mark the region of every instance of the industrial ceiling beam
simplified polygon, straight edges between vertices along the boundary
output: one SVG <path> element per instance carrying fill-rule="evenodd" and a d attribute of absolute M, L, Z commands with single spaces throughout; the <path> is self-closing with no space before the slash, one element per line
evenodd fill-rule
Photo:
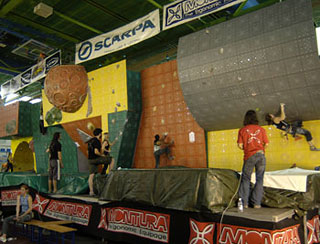
<path fill-rule="evenodd" d="M 0 18 L 4 18 L 8 13 L 21 3 L 24 0 L 10 0 L 7 4 L 2 7 L 0 11 Z"/>
<path fill-rule="evenodd" d="M 269 0 L 265 2 L 264 2 L 250 8 L 243 10 L 241 10 L 239 14 L 238 15 L 238 16 L 246 14 L 260 9 L 271 5 L 276 3 L 280 1 L 278 0 Z"/>
<path fill-rule="evenodd" d="M 11 15 L 18 20 L 19 20 L 24 23 L 42 31 L 45 32 L 57 35 L 57 36 L 61 37 L 61 38 L 71 42 L 76 43 L 80 42 L 80 40 L 70 35 L 66 34 L 62 32 L 49 27 L 45 26 L 27 18 L 15 13 L 11 12 L 10 15 Z"/>
<path fill-rule="evenodd" d="M 85 2 L 92 6 L 93 6 L 109 15 L 125 23 L 129 23 L 132 21 L 128 19 L 103 6 L 101 4 L 94 2 L 96 1 L 88 0 L 82 0 Z"/>
<path fill-rule="evenodd" d="M 245 0 L 245 1 L 240 4 L 240 5 L 233 14 L 232 16 L 235 17 L 239 15 L 241 11 L 248 1 L 249 0 Z"/>
<path fill-rule="evenodd" d="M 153 0 L 147 0 L 147 1 L 156 7 L 162 10 L 163 8 L 164 7 L 155 1 Z"/>
<path fill-rule="evenodd" d="M 107 8 L 91 0 L 82 0 L 84 1 L 92 6 L 93 6 L 100 10 L 117 19 L 125 23 L 129 23 L 132 21 L 127 18 L 110 10 Z M 157 36 L 152 37 L 162 42 L 164 41 L 166 41 L 161 38 Z M 133 48 L 137 49 L 137 47 L 133 46 Z M 162 7 L 161 5 L 158 6 Z"/>
<path fill-rule="evenodd" d="M 237 13 L 237 17 L 251 12 L 256 11 L 260 9 L 271 5 L 278 2 L 280 0 L 269 0 L 265 2 L 250 8 L 247 8 L 249 9 L 239 11 L 239 13 Z M 225 16 L 213 21 L 208 22 L 206 26 L 207 27 L 212 26 L 216 24 L 218 24 L 233 18 L 235 16 L 231 15 L 229 16 Z M 203 29 L 201 28 L 197 29 L 199 30 Z"/>
<path fill-rule="evenodd" d="M 9 68 L 1 66 L 0 65 L 0 70 L 3 70 L 18 74 L 21 72 L 10 68 Z"/>
<path fill-rule="evenodd" d="M 4 4 L 4 0 L 1 0 L 0 3 L 0 8 L 1 10 Z"/>
<path fill-rule="evenodd" d="M 77 25 L 82 27 L 86 29 L 96 33 L 98 34 L 102 34 L 103 32 L 90 26 L 83 23 L 79 21 L 67 16 L 63 14 L 58 11 L 54 10 L 54 14 L 55 14 L 61 18 L 70 22 Z"/>

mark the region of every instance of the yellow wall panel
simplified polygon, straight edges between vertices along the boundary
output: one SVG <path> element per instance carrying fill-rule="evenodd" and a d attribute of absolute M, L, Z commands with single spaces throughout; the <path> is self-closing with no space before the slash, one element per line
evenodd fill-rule
<path fill-rule="evenodd" d="M 102 121 L 102 129 L 108 131 L 108 114 L 115 112 L 115 107 L 118 112 L 127 110 L 128 106 L 127 91 L 126 60 L 121 61 L 88 73 L 89 82 L 89 86 L 91 90 L 92 98 L 92 112 L 87 118 L 88 99 L 88 95 L 83 105 L 77 112 L 73 113 L 68 113 L 62 112 L 62 120 L 60 124 L 98 116 L 101 115 Z M 48 100 L 43 90 L 42 96 L 43 102 L 44 116 L 53 106 Z M 45 126 L 49 126 L 48 125 L 45 120 Z M 121 105 L 119 107 L 117 103 Z"/>
<path fill-rule="evenodd" d="M 284 137 L 282 132 L 273 126 L 265 126 L 270 143 L 266 151 L 267 169 L 268 171 L 288 168 L 295 164 L 300 168 L 313 169 L 317 166 L 320 166 L 320 151 L 318 152 L 310 151 L 309 147 L 304 136 L 301 140 L 296 140 L 290 135 L 288 135 L 288 140 Z M 227 168 L 240 171 L 243 163 L 243 154 L 242 150 L 238 149 L 236 141 L 237 141 L 238 129 L 233 130 L 217 131 L 208 132 L 208 155 L 209 167 L 214 168 Z M 320 147 L 320 120 L 310 121 L 303 122 L 305 128 L 309 130 L 313 136 L 315 145 Z"/>
<path fill-rule="evenodd" d="M 34 138 L 32 137 L 23 137 L 25 138 L 20 138 L 12 139 L 11 142 L 11 147 L 12 155 L 14 155 L 16 150 L 18 146 L 21 142 L 26 141 L 28 143 Z M 36 160 L 35 153 L 33 153 L 34 163 L 34 169 L 36 172 Z"/>

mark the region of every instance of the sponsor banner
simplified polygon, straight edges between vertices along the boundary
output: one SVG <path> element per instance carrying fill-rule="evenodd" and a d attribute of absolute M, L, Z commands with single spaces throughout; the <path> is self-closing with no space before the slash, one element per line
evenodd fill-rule
<path fill-rule="evenodd" d="M 31 83 L 31 80 L 32 68 L 29 69 L 21 74 L 21 87 L 25 86 Z"/>
<path fill-rule="evenodd" d="M 18 194 L 20 194 L 20 189 L 12 189 L 10 190 L 1 190 L 1 205 L 4 206 L 16 206 L 17 198 Z"/>
<path fill-rule="evenodd" d="M 43 214 L 44 211 L 46 207 L 50 201 L 50 199 L 40 196 L 42 195 L 36 194 L 35 198 L 33 202 L 33 206 L 32 204 L 33 210 L 34 210 L 42 214 Z"/>
<path fill-rule="evenodd" d="M 308 239 L 308 244 L 313 244 L 320 243 L 320 226 L 319 215 L 317 215 L 312 218 L 312 219 L 307 221 Z"/>
<path fill-rule="evenodd" d="M 120 232 L 135 235 L 144 238 L 160 242 L 166 243 L 170 242 L 169 241 L 170 215 L 166 214 L 151 212 L 147 211 L 128 208 L 120 207 L 115 207 L 111 208 L 101 208 L 101 213 L 100 222 L 98 228 L 104 229 L 108 231 L 116 232 Z"/>
<path fill-rule="evenodd" d="M 217 234 L 217 243 L 222 244 L 235 244 L 252 243 L 275 244 L 288 244 L 286 243 L 295 244 L 301 244 L 301 242 L 298 231 L 299 225 L 300 224 L 292 226 L 279 230 L 271 230 L 256 228 L 250 228 L 238 226 L 230 225 L 222 225 L 220 230 L 220 224 L 217 224 L 217 230 L 219 230 Z"/>
<path fill-rule="evenodd" d="M 190 230 L 189 244 L 202 244 L 204 243 L 209 244 L 213 244 L 214 242 L 213 238 L 214 234 L 215 227 L 215 223 L 211 222 L 199 222 L 195 220 L 190 218 L 189 220 Z"/>
<path fill-rule="evenodd" d="M 77 224 L 88 226 L 91 214 L 92 208 L 92 206 L 90 205 L 78 203 L 62 201 L 55 200 L 51 200 L 49 204 L 44 213 L 44 216 L 50 217 L 55 219 L 64 220 L 68 220 L 72 221 Z"/>
<path fill-rule="evenodd" d="M 159 10 L 156 10 L 137 20 L 115 30 L 107 33 L 105 33 L 78 44 L 76 46 L 75 62 L 76 64 L 90 60 L 113 52 L 126 48 L 156 35 L 160 32 Z"/>
<path fill-rule="evenodd" d="M 56 53 L 52 55 L 45 59 L 45 74 L 47 74 L 49 70 L 53 67 L 61 65 L 61 52 L 56 52 Z"/>
<path fill-rule="evenodd" d="M 45 77 L 48 72 L 51 68 L 56 66 L 61 65 L 61 53 L 62 52 L 58 51 L 57 52 L 46 58 L 41 61 L 24 72 L 7 81 L 1 85 L 1 97 L 3 98 L 9 94 L 12 93 L 16 92 L 21 89 Z"/>
<path fill-rule="evenodd" d="M 164 6 L 163 11 L 163 30 L 165 30 L 173 27 L 187 22 L 204 16 L 221 10 L 242 2 L 246 0 L 178 0 Z"/>

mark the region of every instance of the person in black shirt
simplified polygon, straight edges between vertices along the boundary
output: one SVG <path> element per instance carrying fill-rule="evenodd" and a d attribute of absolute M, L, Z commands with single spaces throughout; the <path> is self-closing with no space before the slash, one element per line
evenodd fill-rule
<path fill-rule="evenodd" d="M 312 151 L 320 151 L 320 149 L 318 148 L 314 145 L 312 136 L 310 132 L 306 129 L 302 128 L 302 122 L 295 122 L 291 124 L 285 121 L 286 116 L 285 113 L 284 109 L 285 105 L 284 103 L 280 103 L 280 116 L 276 116 L 272 114 L 268 113 L 265 118 L 267 122 L 269 125 L 273 125 L 278 129 L 283 131 L 287 134 L 291 134 L 294 138 L 297 138 L 296 134 L 297 135 L 301 135 L 305 136 L 306 140 L 310 147 L 311 152 Z"/>
<path fill-rule="evenodd" d="M 52 184 L 53 182 L 53 193 L 56 193 L 57 191 L 58 168 L 58 163 L 60 163 L 60 167 L 63 168 L 61 149 L 61 145 L 59 141 L 61 137 L 59 132 L 55 132 L 53 136 L 53 138 L 49 147 L 47 150 L 50 154 L 48 172 L 49 170 L 48 190 L 49 194 L 50 193 L 52 192 Z"/>
<path fill-rule="evenodd" d="M 102 174 L 105 174 L 107 170 L 109 165 L 110 165 L 110 170 L 113 169 L 114 165 L 114 159 L 110 156 L 111 148 L 116 142 L 118 138 L 117 138 L 112 142 L 109 141 L 109 133 L 107 132 L 105 133 L 104 134 L 104 138 L 102 148 L 104 149 L 103 151 L 104 155 L 108 158 L 108 163 L 106 164 L 104 164 L 104 168 L 102 170 Z"/>
<path fill-rule="evenodd" d="M 97 128 L 93 131 L 94 137 L 87 142 L 88 144 L 88 149 L 89 169 L 89 173 L 90 173 L 88 181 L 90 193 L 89 192 L 90 196 L 94 196 L 93 185 L 93 179 L 95 174 L 98 173 L 98 165 L 103 164 L 110 164 L 108 158 L 104 156 L 103 151 L 104 150 L 101 144 L 102 134 L 102 130 L 99 128 Z"/>

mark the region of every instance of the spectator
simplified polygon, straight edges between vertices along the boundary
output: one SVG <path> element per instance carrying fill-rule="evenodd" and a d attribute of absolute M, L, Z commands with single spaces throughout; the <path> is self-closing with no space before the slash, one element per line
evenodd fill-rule
<path fill-rule="evenodd" d="M 266 161 L 264 153 L 267 146 L 269 142 L 266 133 L 265 129 L 264 129 L 258 125 L 258 121 L 256 113 L 254 110 L 249 110 L 245 115 L 244 121 L 243 123 L 244 127 L 239 130 L 237 143 L 239 148 L 244 151 L 244 162 L 242 170 L 241 181 L 239 191 L 239 196 L 243 204 L 244 208 L 248 208 L 250 192 L 250 186 L 251 176 L 254 168 L 255 168 L 256 182 L 251 196 L 251 200 L 253 204 L 254 208 L 260 208 L 263 195 L 263 179 L 266 165 Z"/>

